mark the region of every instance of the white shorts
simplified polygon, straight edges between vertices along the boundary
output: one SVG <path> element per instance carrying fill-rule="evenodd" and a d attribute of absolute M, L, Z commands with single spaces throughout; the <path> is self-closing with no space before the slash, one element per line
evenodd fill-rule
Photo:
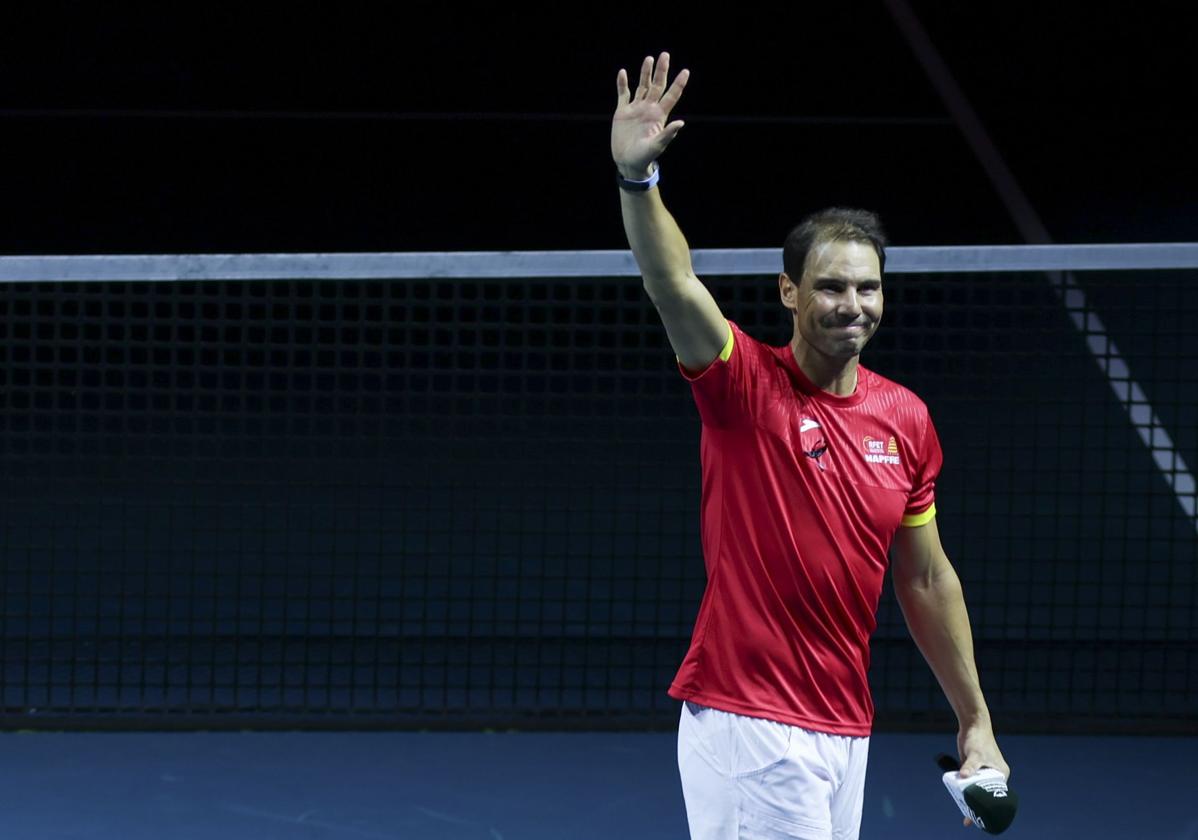
<path fill-rule="evenodd" d="M 691 840 L 778 840 L 785 837 L 806 840 L 857 840 L 860 828 L 869 738 L 831 735 L 762 719 L 743 716 L 685 702 L 682 707 L 678 743 L 678 759 Z"/>

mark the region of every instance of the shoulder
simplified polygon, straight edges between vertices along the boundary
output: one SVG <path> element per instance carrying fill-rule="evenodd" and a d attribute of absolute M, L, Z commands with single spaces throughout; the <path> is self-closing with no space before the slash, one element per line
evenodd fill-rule
<path fill-rule="evenodd" d="M 732 352 L 737 353 L 756 368 L 773 367 L 780 368 L 784 367 L 783 353 L 790 349 L 786 346 L 775 346 L 755 338 L 747 333 L 734 321 L 728 320 L 731 330 L 729 342 L 733 345 Z"/>
<path fill-rule="evenodd" d="M 898 447 L 907 451 L 919 453 L 918 464 L 915 460 L 910 462 L 913 468 L 917 466 L 934 474 L 938 471 L 942 457 L 938 435 L 927 404 L 910 389 L 871 371 L 867 371 L 870 389 L 865 404 L 870 415 L 874 420 L 884 419 L 899 439 Z"/>
<path fill-rule="evenodd" d="M 728 324 L 731 330 L 732 339 L 737 346 L 746 351 L 755 352 L 769 351 L 773 348 L 745 332 L 735 321 L 728 320 Z"/>
<path fill-rule="evenodd" d="M 925 402 L 910 389 L 861 365 L 858 374 L 867 378 L 868 402 L 871 410 L 876 411 L 898 412 L 912 420 L 926 420 L 929 416 L 929 411 Z"/>

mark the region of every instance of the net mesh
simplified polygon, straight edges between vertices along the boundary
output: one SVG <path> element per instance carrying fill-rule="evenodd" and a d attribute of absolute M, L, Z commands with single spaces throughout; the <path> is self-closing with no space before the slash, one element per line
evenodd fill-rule
<path fill-rule="evenodd" d="M 3 560 L 2 691 L 5 725 L 98 725 L 671 726 L 677 707 L 664 692 L 685 650 L 704 584 L 698 525 L 698 420 L 653 309 L 635 279 L 8 283 L 0 296 L 0 543 Z M 914 390 L 930 405 L 947 457 L 937 497 L 941 536 L 964 581 L 987 699 L 1004 728 L 1187 729 L 1198 697 L 1198 595 L 1194 518 L 1184 509 L 1184 475 L 1170 483 L 1134 421 L 1147 404 L 1170 435 L 1168 456 L 1198 465 L 1198 291 L 1193 271 L 1093 273 L 1077 281 L 1097 322 L 1077 324 L 1044 274 L 908 275 L 887 280 L 887 319 L 863 361 Z M 871 675 L 882 726 L 904 728 L 951 717 L 888 592 L 880 608 Z M 752 335 L 781 345 L 790 335 L 770 279 L 708 278 L 726 314 Z M 1111 382 L 1112 341 L 1143 393 L 1122 400 Z"/>

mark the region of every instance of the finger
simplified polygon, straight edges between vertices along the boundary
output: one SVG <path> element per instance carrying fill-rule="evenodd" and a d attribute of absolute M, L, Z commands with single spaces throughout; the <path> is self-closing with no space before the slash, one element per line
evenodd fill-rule
<path fill-rule="evenodd" d="M 973 754 L 962 754 L 961 761 L 961 766 L 958 772 L 961 778 L 966 778 L 975 774 L 980 769 L 981 763 L 981 757 L 975 753 Z"/>
<path fill-rule="evenodd" d="M 639 82 L 635 94 L 637 99 L 645 98 L 648 94 L 653 66 L 653 58 L 647 55 L 642 64 Z"/>
<path fill-rule="evenodd" d="M 662 131 L 660 135 L 660 142 L 663 149 L 670 144 L 674 140 L 686 123 L 680 120 L 668 124 Z"/>
<path fill-rule="evenodd" d="M 678 74 L 673 83 L 662 98 L 660 104 L 667 115 L 670 113 L 680 99 L 684 89 L 689 79 L 689 70 L 685 69 Z"/>
<path fill-rule="evenodd" d="M 964 818 L 963 823 L 964 827 L 969 827 L 973 825 L 972 821 L 968 818 Z"/>
<path fill-rule="evenodd" d="M 617 107 L 627 104 L 629 100 L 629 94 L 628 79 L 626 70 L 622 68 L 618 71 L 617 78 Z"/>
<path fill-rule="evenodd" d="M 656 94 L 655 98 L 660 98 L 661 92 L 665 90 L 668 77 L 669 59 L 669 52 L 662 52 L 658 59 L 652 82 L 652 92 Z"/>
<path fill-rule="evenodd" d="M 994 764 L 986 763 L 978 759 L 970 759 L 963 764 L 960 771 L 960 777 L 965 778 L 971 776 L 983 769 L 996 769 L 1003 773 L 1005 778 L 1009 773 L 1005 772 L 1001 766 L 996 763 Z"/>

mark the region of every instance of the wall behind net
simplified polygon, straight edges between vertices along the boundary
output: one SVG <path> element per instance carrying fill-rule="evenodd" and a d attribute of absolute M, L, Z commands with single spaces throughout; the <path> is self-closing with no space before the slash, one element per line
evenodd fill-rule
<path fill-rule="evenodd" d="M 7 726 L 671 726 L 677 710 L 664 692 L 686 648 L 704 581 L 698 537 L 698 421 L 653 309 L 634 279 L 7 283 L 0 298 L 0 519 L 3 724 Z M 864 363 L 916 390 L 930 404 L 947 456 L 938 496 L 941 534 L 967 588 L 985 689 L 1002 729 L 1191 730 L 1198 697 L 1198 584 L 1194 522 L 1182 509 L 1043 275 L 893 276 L 887 286 L 887 318 Z M 1080 281 L 1187 463 L 1198 464 L 1198 277 L 1175 272 L 1085 274 Z M 871 674 L 882 727 L 945 726 L 952 718 L 887 592 L 881 606 Z M 783 344 L 790 334 L 770 279 L 710 278 L 726 314 L 759 338 Z"/>

